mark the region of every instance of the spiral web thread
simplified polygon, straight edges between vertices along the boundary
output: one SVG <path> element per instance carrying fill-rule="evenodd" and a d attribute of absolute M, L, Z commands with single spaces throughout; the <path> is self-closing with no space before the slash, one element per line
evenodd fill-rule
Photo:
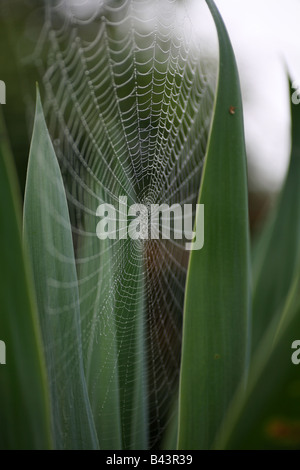
<path fill-rule="evenodd" d="M 172 406 L 178 386 L 184 292 L 189 254 L 180 240 L 99 240 L 96 236 L 96 209 L 103 201 L 118 207 L 118 196 L 128 196 L 128 204 L 196 204 L 197 200 L 213 105 L 214 73 L 207 64 L 195 37 L 190 19 L 189 2 L 169 0 L 65 1 L 45 2 L 45 23 L 33 57 L 41 75 L 44 89 L 44 109 L 64 178 L 71 218 L 79 281 L 83 355 L 92 409 L 99 421 L 108 422 L 115 417 L 110 398 L 120 387 L 119 404 L 124 447 L 134 447 L 131 439 L 126 436 L 126 429 L 132 427 L 132 435 L 138 437 L 140 429 L 132 424 L 132 416 L 142 404 L 147 409 L 142 419 L 149 421 L 148 447 L 157 447 L 172 415 Z M 132 387 L 137 380 L 141 381 L 143 397 L 141 401 L 132 399 Z M 100 439 L 103 448 L 112 437 L 110 428 L 103 428 Z M 72 367 L 72 355 L 66 340 L 65 367 Z"/>

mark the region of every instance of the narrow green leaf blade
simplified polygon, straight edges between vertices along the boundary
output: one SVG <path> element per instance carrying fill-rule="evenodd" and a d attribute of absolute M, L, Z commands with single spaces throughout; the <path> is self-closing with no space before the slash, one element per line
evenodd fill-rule
<path fill-rule="evenodd" d="M 123 448 L 139 450 L 148 448 L 149 430 L 147 376 L 147 366 L 145 330 L 146 314 L 143 289 L 145 276 L 143 263 L 137 259 L 134 249 L 137 242 L 133 240 L 119 240 L 122 244 L 123 258 L 129 265 L 123 267 L 122 276 L 128 278 L 125 285 L 123 279 L 119 279 L 116 289 L 117 334 L 119 349 L 119 372 L 121 417 L 123 436 Z"/>
<path fill-rule="evenodd" d="M 71 228 L 65 192 L 59 167 L 47 129 L 40 100 L 38 94 L 35 121 L 30 154 L 25 197 L 24 222 L 24 234 L 29 250 L 34 276 L 49 381 L 50 385 L 54 442 L 56 448 L 77 449 L 92 449 L 98 447 L 98 443 L 88 397 L 83 368 L 78 287 Z"/>
<path fill-rule="evenodd" d="M 255 266 L 261 263 L 260 268 L 253 274 L 257 276 L 257 285 L 254 298 L 255 314 L 255 345 L 247 390 L 242 389 L 238 392 L 226 419 L 218 440 L 218 447 L 251 449 L 300 448 L 299 431 L 300 416 L 299 397 L 299 366 L 293 364 L 291 358 L 293 352 L 292 343 L 300 338 L 300 280 L 299 276 L 300 264 L 300 196 L 299 189 L 300 167 L 300 107 L 292 104 L 292 146 L 289 171 L 277 205 L 263 233 L 255 259 Z M 283 308 L 279 306 L 284 302 Z"/>
<path fill-rule="evenodd" d="M 270 216 L 254 250 L 253 263 L 253 338 L 252 351 L 254 352 L 269 325 L 276 314 L 284 305 L 292 282 L 295 277 L 300 261 L 300 186 L 299 182 L 300 170 L 300 158 L 299 153 L 300 141 L 299 137 L 300 121 L 300 115 L 299 106 L 292 105 L 292 148 L 289 168 L 287 176 L 277 204 Z"/>
<path fill-rule="evenodd" d="M 38 326 L 36 307 L 33 294 L 30 274 L 23 250 L 21 234 L 21 215 L 19 191 L 10 153 L 4 132 L 4 124 L 0 115 L 0 228 L 0 340 L 5 343 L 6 355 L 6 364 L 0 365 L 0 448 L 5 450 L 12 449 L 47 449 L 51 448 L 49 402 L 48 400 L 45 365 L 43 361 L 40 333 Z"/>
<path fill-rule="evenodd" d="M 206 0 L 216 24 L 219 40 L 219 76 L 215 107 L 200 193 L 199 202 L 205 206 L 205 241 L 202 250 L 191 252 L 186 291 L 183 331 L 183 339 L 179 407 L 179 430 L 178 449 L 207 449 L 211 447 L 219 425 L 237 386 L 246 369 L 249 315 L 249 243 L 246 160 L 243 126 L 243 117 L 238 74 L 232 47 L 222 20 L 212 0 Z"/>
<path fill-rule="evenodd" d="M 110 240 L 99 240 L 96 236 L 96 225 L 95 216 L 97 208 L 97 199 L 86 193 L 84 203 L 87 210 L 85 214 L 84 232 L 80 235 L 78 243 L 79 247 L 77 259 L 79 284 L 81 319 L 83 338 L 83 350 L 84 364 L 91 407 L 98 436 L 100 448 L 107 450 L 117 450 L 122 449 L 122 443 L 118 360 L 117 335 L 116 327 L 114 289 L 112 271 L 112 249 Z M 93 194 L 93 183 L 90 179 L 87 185 Z"/>
<path fill-rule="evenodd" d="M 102 192 L 100 185 L 87 176 L 85 193 L 83 198 L 84 214 L 84 222 L 78 241 L 79 248 L 77 260 L 80 292 L 84 361 L 92 410 L 101 448 L 109 450 L 124 449 L 148 449 L 147 363 L 145 355 L 145 307 L 143 299 L 144 277 L 142 262 L 137 258 L 135 249 L 139 242 L 128 240 L 99 240 L 96 234 L 96 227 L 100 219 L 96 218 L 97 207 L 109 199 L 108 195 Z M 122 194 L 122 186 L 115 189 Z M 99 170 L 98 178 L 101 182 L 102 175 Z M 129 199 L 133 196 L 128 188 Z"/>
<path fill-rule="evenodd" d="M 242 386 L 238 391 L 236 397 L 228 411 L 228 415 L 220 430 L 216 443 L 216 448 L 221 449 L 299 449 L 300 444 L 299 431 L 300 416 L 299 397 L 299 366 L 292 363 L 292 355 L 294 351 L 291 347 L 293 342 L 299 339 L 297 333 L 300 329 L 300 278 L 298 275 L 291 288 L 282 315 L 282 323 L 279 331 L 277 327 L 278 323 L 277 317 L 272 322 L 254 356 L 249 375 L 249 380 L 246 392 Z"/>

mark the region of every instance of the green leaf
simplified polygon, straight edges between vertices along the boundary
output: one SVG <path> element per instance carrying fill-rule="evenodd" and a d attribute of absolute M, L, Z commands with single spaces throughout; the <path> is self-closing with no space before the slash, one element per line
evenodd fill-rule
<path fill-rule="evenodd" d="M 169 421 L 163 437 L 161 448 L 163 450 L 174 450 L 174 452 L 177 448 L 178 426 L 178 393 L 173 399 Z"/>
<path fill-rule="evenodd" d="M 24 234 L 29 250 L 35 283 L 40 320 L 42 331 L 51 396 L 53 435 L 56 448 L 77 449 L 92 449 L 98 447 L 98 443 L 88 397 L 83 368 L 78 287 L 71 228 L 65 192 L 59 167 L 47 129 L 40 100 L 38 94 L 34 127 L 29 160 L 25 198 L 24 219 Z"/>
<path fill-rule="evenodd" d="M 99 240 L 96 235 L 96 227 L 98 220 L 95 216 L 98 205 L 105 200 L 99 187 L 95 189 L 90 179 L 88 183 L 89 191 L 84 200 L 85 210 L 84 230 L 79 239 L 79 255 L 77 260 L 79 277 L 84 353 L 86 374 L 90 399 L 101 449 L 144 449 L 148 447 L 148 410 L 146 385 L 147 367 L 145 353 L 145 306 L 143 300 L 143 266 L 136 260 L 135 242 L 130 240 Z M 114 262 L 117 251 L 119 263 Z"/>
<path fill-rule="evenodd" d="M 253 259 L 253 340 L 252 351 L 254 352 L 269 325 L 274 317 L 283 307 L 290 288 L 300 263 L 300 186 L 299 182 L 300 170 L 300 160 L 299 153 L 300 141 L 299 137 L 300 119 L 299 107 L 293 105 L 292 110 L 292 148 L 289 168 L 287 176 L 277 204 L 271 214 L 256 244 Z"/>
<path fill-rule="evenodd" d="M 85 205 L 88 209 L 85 214 L 85 230 L 79 239 L 79 254 L 77 258 L 83 338 L 83 352 L 89 397 L 99 441 L 100 449 L 117 450 L 122 449 L 122 444 L 118 363 L 114 292 L 112 270 L 112 250 L 110 240 L 99 240 L 96 236 L 96 227 L 95 216 L 97 208 L 97 200 L 88 193 L 85 197 Z M 92 183 L 90 179 L 88 187 L 92 191 Z"/>
<path fill-rule="evenodd" d="M 298 276 L 292 286 L 283 310 L 280 330 L 278 331 L 278 317 L 273 321 L 254 355 L 249 375 L 249 380 L 246 392 L 243 387 L 238 391 L 217 439 L 216 448 L 221 449 L 278 449 L 299 448 L 300 444 L 299 432 L 300 414 L 299 397 L 300 393 L 299 382 L 299 366 L 293 364 L 291 358 L 294 351 L 291 347 L 293 342 L 299 338 L 298 333 L 300 329 L 300 276 Z"/>
<path fill-rule="evenodd" d="M 107 191 L 104 180 L 105 168 L 100 165 L 95 172 L 96 180 L 89 172 L 85 177 L 81 204 L 84 208 L 82 225 L 78 238 L 78 253 L 77 260 L 83 339 L 83 353 L 90 400 L 101 449 L 111 450 L 124 449 L 148 449 L 148 407 L 146 343 L 145 337 L 146 309 L 143 292 L 145 279 L 143 260 L 137 255 L 141 242 L 128 239 L 112 240 L 99 240 L 96 234 L 97 224 L 99 220 L 96 216 L 97 208 L 100 204 L 111 203 L 114 207 L 119 196 L 127 195 L 129 205 L 137 200 L 130 182 L 117 158 L 113 158 L 114 171 L 117 175 L 114 192 Z"/>
<path fill-rule="evenodd" d="M 32 289 L 31 278 L 26 258 L 23 251 L 20 226 L 21 216 L 19 190 L 1 115 L 0 116 L 0 245 L 0 339 L 5 343 L 6 351 L 6 364 L 0 365 L 0 449 L 47 449 L 51 448 L 50 427 L 50 419 L 45 367 L 43 360 L 36 308 Z"/>
<path fill-rule="evenodd" d="M 139 241 L 127 240 L 119 240 L 122 245 L 124 265 L 122 270 L 122 274 L 118 281 L 116 290 L 117 334 L 119 349 L 119 374 L 121 415 L 123 434 L 123 448 L 138 450 L 148 448 L 148 437 L 149 430 L 147 376 L 146 341 L 145 330 L 146 314 L 144 296 L 144 270 L 141 260 L 137 259 L 135 251 L 138 247 Z M 123 278 L 127 278 L 125 284 Z"/>
<path fill-rule="evenodd" d="M 200 191 L 199 202 L 205 206 L 205 240 L 203 249 L 191 252 L 186 290 L 183 332 L 183 339 L 179 407 L 179 428 L 178 449 L 207 449 L 211 447 L 219 425 L 246 368 L 249 338 L 249 242 L 246 162 L 243 125 L 243 113 L 238 74 L 235 59 L 226 29 L 213 1 L 206 0 L 216 24 L 219 40 L 219 77 L 212 125 Z"/>
<path fill-rule="evenodd" d="M 299 189 L 300 167 L 300 107 L 293 105 L 292 110 L 292 146 L 289 170 L 277 207 L 274 211 L 263 233 L 255 259 L 255 267 L 261 262 L 260 269 L 253 274 L 257 276 L 257 283 L 254 304 L 257 308 L 255 315 L 256 348 L 254 352 L 249 377 L 249 382 L 246 392 L 242 389 L 238 392 L 222 428 L 217 445 L 221 448 L 251 448 L 255 449 L 292 448 L 299 448 L 300 444 L 299 432 L 300 414 L 299 368 L 291 362 L 292 351 L 291 346 L 293 341 L 299 339 L 300 325 L 300 259 L 299 255 L 300 245 L 300 196 Z M 268 291 L 268 295 L 262 290 L 263 286 Z M 279 307 L 284 301 L 284 307 Z M 265 316 L 259 319 L 259 314 Z"/>

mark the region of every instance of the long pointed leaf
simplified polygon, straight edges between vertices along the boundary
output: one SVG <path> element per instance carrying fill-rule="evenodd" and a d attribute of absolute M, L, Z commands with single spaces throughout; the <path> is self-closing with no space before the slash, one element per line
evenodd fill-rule
<path fill-rule="evenodd" d="M 5 139 L 3 123 L 0 115 L 1 140 L 0 145 L 0 315 L 0 339 L 5 343 L 6 351 L 6 365 L 0 365 L 0 449 L 47 449 L 51 446 L 50 429 L 49 398 L 47 392 L 46 373 L 42 354 L 40 332 L 38 326 L 36 307 L 32 289 L 31 278 L 21 242 L 21 216 L 19 191 L 9 149 Z"/>
<path fill-rule="evenodd" d="M 293 105 L 292 110 L 292 148 L 289 168 L 285 183 L 281 192 L 278 202 L 270 216 L 254 250 L 253 271 L 253 343 L 252 347 L 253 353 L 269 325 L 276 314 L 284 305 L 292 282 L 297 271 L 300 261 L 300 186 L 299 182 L 300 168 L 299 148 L 300 144 L 299 139 L 300 118 L 299 107 Z"/>
<path fill-rule="evenodd" d="M 25 198 L 24 221 L 24 234 L 29 250 L 36 288 L 39 314 L 42 330 L 51 396 L 54 442 L 57 448 L 78 449 L 97 448 L 98 444 L 88 397 L 83 369 L 78 288 L 71 228 L 65 192 L 59 167 L 47 129 L 40 100 L 38 94 L 34 128 L 30 153 Z"/>
<path fill-rule="evenodd" d="M 228 411 L 228 416 L 221 428 L 216 444 L 217 449 L 278 449 L 299 448 L 300 444 L 299 433 L 300 412 L 299 403 L 299 366 L 293 364 L 291 358 L 294 351 L 291 347 L 293 342 L 298 339 L 297 332 L 300 328 L 300 279 L 298 275 L 291 288 L 283 312 L 283 319 L 280 329 L 276 334 L 278 322 L 276 318 L 271 324 L 253 358 L 253 364 L 250 370 L 248 387 L 245 394 L 244 386 L 240 388 L 232 405 Z"/>
<path fill-rule="evenodd" d="M 89 210 L 85 215 L 85 231 L 79 242 L 79 254 L 77 258 L 78 268 L 80 301 L 83 337 L 83 350 L 88 389 L 93 415 L 101 449 L 112 450 L 122 449 L 119 382 L 118 371 L 117 336 L 115 320 L 113 279 L 111 275 L 112 269 L 112 255 L 110 239 L 99 241 L 96 236 L 94 215 L 97 208 L 97 202 L 94 197 L 85 197 L 85 205 Z"/>
<path fill-rule="evenodd" d="M 225 27 L 213 1 L 206 0 L 216 24 L 219 40 L 219 78 L 213 120 L 200 192 L 199 202 L 205 206 L 205 241 L 202 250 L 192 252 L 189 267 L 185 302 L 179 408 L 179 449 L 205 449 L 210 448 L 217 430 L 235 390 L 245 371 L 246 366 L 249 313 L 249 245 L 248 224 L 246 159 L 243 126 L 243 116 L 238 74 L 233 52 Z"/>
<path fill-rule="evenodd" d="M 291 358 L 293 352 L 292 343 L 299 339 L 300 321 L 299 271 L 300 267 L 299 251 L 300 209 L 299 181 L 300 175 L 300 107 L 295 105 L 291 108 L 292 116 L 292 146 L 289 170 L 278 204 L 262 236 L 260 251 L 262 265 L 258 273 L 254 304 L 257 308 L 254 319 L 256 335 L 255 340 L 258 345 L 253 352 L 253 359 L 249 377 L 249 384 L 245 393 L 244 389 L 239 390 L 226 419 L 218 441 L 218 448 L 262 448 L 266 449 L 283 448 L 300 448 L 299 431 L 300 414 L 299 401 L 299 366 L 293 364 Z M 279 307 L 284 301 L 284 308 Z"/>
<path fill-rule="evenodd" d="M 135 258 L 134 243 L 130 240 L 99 240 L 96 235 L 97 220 L 95 216 L 98 204 L 105 199 L 99 187 L 94 188 L 93 183 L 89 178 L 87 185 L 90 191 L 84 197 L 85 212 L 84 217 L 84 231 L 80 232 L 79 243 L 78 269 L 79 277 L 84 354 L 89 394 L 101 448 L 106 449 L 143 449 L 148 447 L 148 412 L 146 384 L 147 370 L 145 355 L 145 337 L 144 333 L 145 309 L 143 298 L 143 275 L 141 263 Z"/>

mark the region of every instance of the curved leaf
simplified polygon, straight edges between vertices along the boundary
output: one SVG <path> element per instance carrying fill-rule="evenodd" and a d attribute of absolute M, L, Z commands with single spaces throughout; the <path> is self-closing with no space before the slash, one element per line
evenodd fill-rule
<path fill-rule="evenodd" d="M 89 402 L 83 368 L 78 287 L 71 228 L 65 192 L 59 167 L 47 129 L 38 93 L 34 128 L 30 153 L 25 196 L 24 219 L 24 235 L 29 250 L 34 276 L 40 320 L 41 324 L 51 396 L 53 435 L 56 448 L 77 449 L 98 448 L 98 443 Z"/>
<path fill-rule="evenodd" d="M 245 372 L 249 339 L 249 242 L 246 159 L 243 126 L 243 115 L 237 67 L 226 29 L 213 1 L 206 0 L 216 24 L 219 40 L 219 78 L 212 125 L 198 203 L 205 205 L 205 240 L 203 249 L 191 252 L 186 290 L 184 318 L 179 408 L 179 430 L 178 449 L 207 449 L 211 447 L 217 430 L 235 390 Z"/>
<path fill-rule="evenodd" d="M 253 273 L 257 278 L 257 286 L 254 297 L 254 305 L 257 309 L 254 313 L 255 348 L 249 375 L 249 382 L 246 392 L 242 387 L 238 392 L 222 428 L 217 444 L 218 448 L 268 449 L 299 448 L 300 444 L 299 431 L 300 416 L 299 397 L 299 368 L 291 360 L 293 352 L 292 343 L 299 338 L 300 324 L 300 281 L 299 277 L 300 261 L 299 257 L 300 205 L 299 183 L 300 173 L 300 139 L 299 135 L 300 117 L 300 107 L 295 105 L 292 108 L 292 147 L 289 171 L 277 205 L 264 231 L 255 259 L 255 266 L 259 267 L 257 262 L 261 262 L 260 268 Z M 256 257 L 260 254 L 261 258 Z"/>
<path fill-rule="evenodd" d="M 0 449 L 47 449 L 51 448 L 50 427 L 50 419 L 45 367 L 42 354 L 40 332 L 38 326 L 36 307 L 33 295 L 30 272 L 24 255 L 21 236 L 21 216 L 19 191 L 8 145 L 6 141 L 2 119 L 0 114 L 1 139 L 0 144 L 0 290 L 0 338 L 4 343 L 6 350 L 6 364 L 0 365 Z"/>
<path fill-rule="evenodd" d="M 300 261 L 300 190 L 299 177 L 300 173 L 299 140 L 300 117 L 299 106 L 293 105 L 292 110 L 292 148 L 289 168 L 285 182 L 278 201 L 257 241 L 254 252 L 253 261 L 253 332 L 252 351 L 254 352 L 269 325 L 274 317 L 284 306 L 291 285 L 295 277 Z"/>

